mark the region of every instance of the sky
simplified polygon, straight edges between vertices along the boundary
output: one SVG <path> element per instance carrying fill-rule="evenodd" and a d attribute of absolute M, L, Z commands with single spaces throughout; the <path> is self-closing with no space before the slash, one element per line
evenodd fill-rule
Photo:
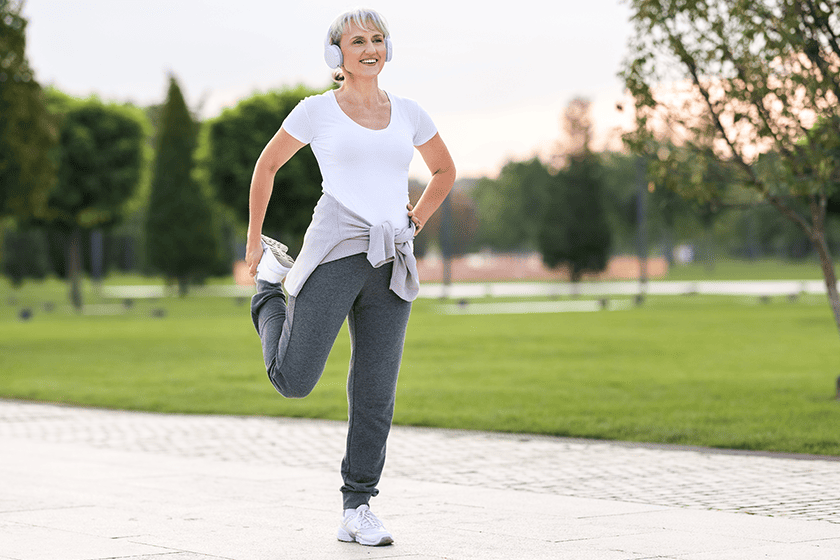
<path fill-rule="evenodd" d="M 627 127 L 627 118 L 614 108 L 625 90 L 618 76 L 630 33 L 629 10 L 626 0 L 465 0 L 425 0 L 418 2 L 375 0 L 361 4 L 322 0 L 25 0 L 23 12 L 27 20 L 27 56 L 38 81 L 80 98 L 95 94 L 104 100 L 148 105 L 164 102 L 170 73 L 176 77 L 190 107 L 203 118 L 211 118 L 253 94 L 303 83 L 315 89 L 329 86 L 331 71 L 322 59 L 326 30 L 338 14 L 359 5 L 379 11 L 389 23 L 395 54 L 379 76 L 380 88 L 415 100 L 432 116 L 455 161 L 459 177 L 495 177 L 506 162 L 548 155 L 561 135 L 561 115 L 571 99 L 581 97 L 591 100 L 597 148 L 615 138 L 616 127 Z M 419 179 L 429 178 L 421 157 L 415 155 L 410 174 Z"/>

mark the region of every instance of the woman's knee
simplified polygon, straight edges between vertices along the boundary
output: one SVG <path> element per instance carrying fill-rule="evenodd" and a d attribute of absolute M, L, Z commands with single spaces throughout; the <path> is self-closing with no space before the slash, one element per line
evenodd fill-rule
<path fill-rule="evenodd" d="M 286 398 L 299 399 L 304 398 L 310 394 L 317 383 L 318 378 L 313 382 L 306 376 L 294 376 L 284 375 L 276 366 L 268 372 L 269 378 L 272 384 L 279 393 Z"/>

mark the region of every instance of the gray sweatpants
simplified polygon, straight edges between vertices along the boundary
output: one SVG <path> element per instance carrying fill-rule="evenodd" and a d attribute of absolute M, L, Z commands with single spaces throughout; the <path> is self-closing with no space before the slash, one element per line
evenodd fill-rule
<path fill-rule="evenodd" d="M 367 504 L 370 498 L 378 494 L 377 486 L 385 461 L 386 443 L 393 416 L 397 381 L 411 305 L 389 290 L 392 263 L 374 269 L 363 253 L 319 265 L 306 281 L 297 297 L 289 297 L 288 306 L 281 285 L 259 281 L 251 303 L 252 320 L 261 338 L 264 358 L 269 378 L 278 392 L 289 398 L 303 398 L 311 392 L 321 377 L 327 358 L 345 318 L 348 322 L 352 350 L 347 384 L 348 406 L 348 430 L 345 456 L 341 464 L 343 504 L 345 510 Z"/>

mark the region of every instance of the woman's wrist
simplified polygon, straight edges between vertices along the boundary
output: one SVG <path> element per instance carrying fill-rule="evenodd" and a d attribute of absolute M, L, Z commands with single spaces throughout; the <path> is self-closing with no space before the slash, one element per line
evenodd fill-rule
<path fill-rule="evenodd" d="M 425 224 L 426 220 L 417 214 L 417 208 L 409 203 L 407 206 L 408 212 L 408 216 L 410 221 L 415 227 L 415 233 L 420 231 Z"/>
<path fill-rule="evenodd" d="M 259 241 L 261 237 L 261 227 L 256 227 L 249 224 L 246 236 L 246 241 Z"/>

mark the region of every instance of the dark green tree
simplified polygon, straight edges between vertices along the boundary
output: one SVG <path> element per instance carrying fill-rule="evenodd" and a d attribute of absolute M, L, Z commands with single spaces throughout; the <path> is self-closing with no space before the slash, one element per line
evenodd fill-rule
<path fill-rule="evenodd" d="M 10 280 L 14 287 L 20 287 L 25 279 L 44 279 L 50 270 L 46 232 L 42 229 L 36 228 L 17 228 L 5 232 L 2 245 L 2 271 Z"/>
<path fill-rule="evenodd" d="M 604 178 L 603 170 L 599 157 L 590 151 L 591 126 L 589 101 L 578 98 L 570 103 L 564 115 L 566 137 L 556 161 L 564 162 L 565 166 L 550 180 L 545 201 L 535 220 L 539 228 L 538 242 L 545 264 L 551 268 L 567 264 L 572 282 L 578 282 L 585 272 L 601 273 L 607 266 L 611 244 L 611 232 L 602 197 Z"/>
<path fill-rule="evenodd" d="M 201 159 L 209 182 L 218 200 L 231 209 L 241 223 L 247 223 L 249 188 L 255 164 L 264 147 L 279 129 L 286 116 L 304 97 L 322 92 L 299 86 L 291 89 L 255 95 L 226 110 L 218 117 L 207 123 L 208 130 L 201 147 Z M 276 235 L 291 247 L 299 247 L 310 220 L 312 211 L 321 194 L 321 177 L 317 162 L 311 150 L 307 145 L 276 173 L 271 202 L 268 207 L 264 227 L 266 233 Z"/>
<path fill-rule="evenodd" d="M 611 232 L 602 200 L 602 181 L 601 166 L 597 155 L 589 153 L 586 157 L 571 159 L 567 167 L 554 176 L 549 185 L 547 200 L 540 221 L 539 248 L 546 266 L 553 268 L 563 265 L 568 266 L 571 280 L 577 283 L 585 272 L 597 273 L 604 270 L 608 263 L 611 244 Z"/>
<path fill-rule="evenodd" d="M 191 283 L 200 282 L 217 272 L 221 258 L 219 235 L 211 199 L 195 179 L 193 171 L 198 128 L 188 108 L 175 78 L 171 77 L 158 131 L 158 139 L 153 169 L 150 198 L 146 218 L 146 256 L 151 267 L 177 282 L 180 294 L 185 296 Z"/>
<path fill-rule="evenodd" d="M 509 162 L 501 171 L 497 179 L 482 178 L 475 186 L 473 192 L 479 223 L 478 237 L 481 244 L 502 250 L 517 250 L 532 249 L 536 247 L 539 233 L 539 220 L 546 198 L 546 190 L 551 177 L 547 168 L 537 157 L 525 162 Z"/>
<path fill-rule="evenodd" d="M 50 149 L 55 145 L 57 138 L 56 126 L 46 109 L 41 88 L 36 80 L 25 56 L 25 32 L 27 21 L 21 16 L 21 1 L 0 0 L 0 216 L 10 216 L 26 219 L 39 214 L 45 206 L 47 194 L 55 181 L 55 167 L 49 156 Z"/>
<path fill-rule="evenodd" d="M 476 249 L 475 245 L 478 223 L 474 203 L 468 191 L 469 180 L 457 181 L 448 197 L 449 211 L 448 210 L 449 228 L 448 233 L 443 224 L 446 212 L 443 206 L 436 213 L 431 216 L 421 232 L 414 240 L 414 252 L 419 258 L 427 253 L 431 245 L 435 244 L 438 250 L 443 251 L 444 242 L 443 235 L 449 233 L 449 251 L 452 256 L 464 255 Z M 409 197 L 412 202 L 418 201 L 426 185 L 413 180 L 409 184 Z"/>
<path fill-rule="evenodd" d="M 82 235 L 98 228 L 109 228 L 124 220 L 126 202 L 134 195 L 140 181 L 144 162 L 144 143 L 147 132 L 145 119 L 141 111 L 135 107 L 101 103 L 99 99 L 75 100 L 51 89 L 49 105 L 57 111 L 60 124 L 60 140 L 57 152 L 58 168 L 58 180 L 49 195 L 45 218 L 52 228 L 60 229 L 67 242 L 67 274 L 71 284 L 70 297 L 75 307 L 81 310 L 82 302 L 80 288 Z"/>
<path fill-rule="evenodd" d="M 605 152 L 601 154 L 604 205 L 610 224 L 610 228 L 614 235 L 614 245 L 617 252 L 632 252 L 635 246 L 633 242 L 636 229 L 637 216 L 636 205 L 635 158 L 619 152 Z"/>
<path fill-rule="evenodd" d="M 714 2 L 689 2 L 673 0 L 630 0 L 635 30 L 622 76 L 635 101 L 636 128 L 626 139 L 635 152 L 650 157 L 650 171 L 657 181 L 680 175 L 687 180 L 671 182 L 680 194 L 703 201 L 728 200 L 729 193 L 707 173 L 710 158 L 728 169 L 736 185 L 751 192 L 754 202 L 766 202 L 803 231 L 818 254 L 836 327 L 840 330 L 840 306 L 835 269 L 826 234 L 826 218 L 829 199 L 838 187 L 840 171 L 840 20 L 840 4 L 835 0 L 725 0 Z M 666 140 L 674 143 L 674 149 L 658 149 Z"/>

